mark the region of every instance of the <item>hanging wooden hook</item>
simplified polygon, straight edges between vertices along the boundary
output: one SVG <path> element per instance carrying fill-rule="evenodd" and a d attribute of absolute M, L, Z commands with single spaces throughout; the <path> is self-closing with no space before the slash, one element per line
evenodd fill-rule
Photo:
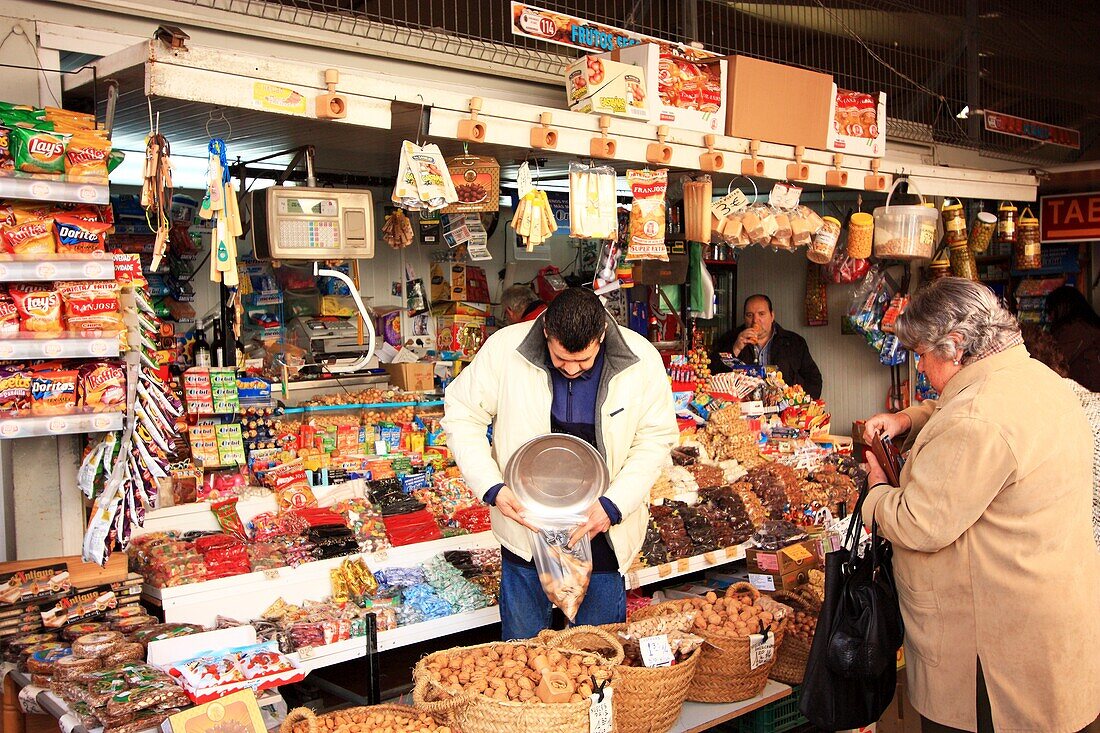
<path fill-rule="evenodd" d="M 542 112 L 539 117 L 539 126 L 531 129 L 530 134 L 530 147 L 537 149 L 555 149 L 558 141 L 558 132 L 550 127 L 552 120 L 552 114 L 549 112 Z"/>
<path fill-rule="evenodd" d="M 325 69 L 324 76 L 324 82 L 328 92 L 315 97 L 315 116 L 320 119 L 342 119 L 346 117 L 347 111 L 347 101 L 346 96 L 335 91 L 340 78 L 338 69 Z"/>
<path fill-rule="evenodd" d="M 715 135 L 711 134 L 705 134 L 703 140 L 708 152 L 700 154 L 700 167 L 703 171 L 712 172 L 717 172 L 723 170 L 724 166 L 724 154 L 715 150 Z"/>
<path fill-rule="evenodd" d="M 671 161 L 673 153 L 672 147 L 665 142 L 669 132 L 669 127 L 665 125 L 660 125 L 657 129 L 656 137 L 658 142 L 648 144 L 646 152 L 646 159 L 648 163 L 659 165 L 667 165 Z"/>
<path fill-rule="evenodd" d="M 601 132 L 600 137 L 595 137 L 590 140 L 590 156 L 596 158 L 615 158 L 617 147 L 617 142 L 612 138 L 608 137 L 607 132 L 610 127 L 611 119 L 608 115 L 601 115 L 598 120 L 598 125 Z"/>
<path fill-rule="evenodd" d="M 758 158 L 758 153 L 760 146 L 760 140 L 751 140 L 749 144 L 750 158 L 742 160 L 741 167 L 741 174 L 747 176 L 762 176 L 764 173 L 764 162 Z"/>
<path fill-rule="evenodd" d="M 791 180 L 803 181 L 808 179 L 809 175 L 809 166 L 803 163 L 802 159 L 805 153 L 805 148 L 802 146 L 795 146 L 794 151 L 794 162 L 787 165 L 787 178 Z"/>
<path fill-rule="evenodd" d="M 830 186 L 841 187 L 847 186 L 848 182 L 848 172 L 841 169 L 843 161 L 843 155 L 837 152 L 833 157 L 833 169 L 826 172 L 826 185 Z"/>
<path fill-rule="evenodd" d="M 459 121 L 457 139 L 469 142 L 485 142 L 487 129 L 486 124 L 478 119 L 478 114 L 482 108 L 483 102 L 482 98 L 478 97 L 472 97 L 469 102 L 470 114 L 470 118 Z"/>
<path fill-rule="evenodd" d="M 884 191 L 886 188 L 886 177 L 879 174 L 880 160 L 876 158 L 872 160 L 870 165 L 872 174 L 865 177 L 864 182 L 864 189 L 870 191 Z"/>

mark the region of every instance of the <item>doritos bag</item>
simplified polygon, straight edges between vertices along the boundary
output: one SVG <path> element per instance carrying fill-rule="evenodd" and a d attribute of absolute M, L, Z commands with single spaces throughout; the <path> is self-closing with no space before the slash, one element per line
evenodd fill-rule
<path fill-rule="evenodd" d="M 111 225 L 94 221 L 89 221 L 78 213 L 71 214 L 58 214 L 54 219 L 54 230 L 58 253 L 82 253 L 105 252 L 106 232 L 111 229 Z M 95 216 L 94 212 L 90 215 Z"/>

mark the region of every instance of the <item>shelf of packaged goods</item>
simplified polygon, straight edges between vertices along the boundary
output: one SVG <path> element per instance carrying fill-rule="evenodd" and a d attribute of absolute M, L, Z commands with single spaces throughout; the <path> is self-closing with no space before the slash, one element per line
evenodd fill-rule
<path fill-rule="evenodd" d="M 20 334 L 20 337 L 0 338 L 0 360 L 52 359 L 71 358 L 103 358 L 116 357 L 120 354 L 118 334 L 113 333 L 100 336 L 84 336 L 79 334 L 62 332 L 47 338 L 34 337 L 24 338 L 30 334 Z"/>
<path fill-rule="evenodd" d="M 499 606 L 491 606 L 486 608 L 470 611 L 384 631 L 378 633 L 378 651 L 385 651 L 429 640 L 500 622 Z"/>
<path fill-rule="evenodd" d="M 111 280 L 115 278 L 113 257 L 102 253 L 95 254 L 45 255 L 30 255 L 0 254 L 0 282 L 46 281 L 59 280 Z"/>
<path fill-rule="evenodd" d="M 62 176 L 23 173 L 15 171 L 2 171 L 0 175 L 0 198 L 104 205 L 109 204 L 109 185 L 106 179 L 70 180 Z"/>
<path fill-rule="evenodd" d="M 746 544 L 734 546 L 652 567 L 648 567 L 629 571 L 626 577 L 627 588 L 633 589 L 660 582 L 688 574 L 716 567 L 744 559 Z"/>
<path fill-rule="evenodd" d="M 793 690 L 790 686 L 769 679 L 764 689 L 758 696 L 735 703 L 704 703 L 686 702 L 676 723 L 671 729 L 672 733 L 694 733 L 708 729 L 745 715 L 791 695 Z"/>
<path fill-rule="evenodd" d="M 115 431 L 122 430 L 125 412 L 94 412 L 62 415 L 24 416 L 5 418 L 0 418 L 0 439 L 11 439 Z"/>
<path fill-rule="evenodd" d="M 326 412 L 334 412 L 352 410 L 395 409 L 407 407 L 425 408 L 434 407 L 440 407 L 444 405 L 443 400 L 426 400 L 428 401 L 410 402 L 358 403 L 354 404 L 322 405 L 288 408 L 284 411 L 286 415 L 308 414 Z"/>
<path fill-rule="evenodd" d="M 143 598 L 161 607 L 166 621 L 212 624 L 218 614 L 231 607 L 236 616 L 258 618 L 277 598 L 295 604 L 310 600 L 320 600 L 330 594 L 330 570 L 337 567 L 348 557 L 363 557 L 371 571 L 389 567 L 407 567 L 421 564 L 438 554 L 449 550 L 490 548 L 498 546 L 490 531 L 391 548 L 379 552 L 320 560 L 293 567 L 283 567 L 172 587 L 158 588 L 147 584 L 143 586 Z"/>

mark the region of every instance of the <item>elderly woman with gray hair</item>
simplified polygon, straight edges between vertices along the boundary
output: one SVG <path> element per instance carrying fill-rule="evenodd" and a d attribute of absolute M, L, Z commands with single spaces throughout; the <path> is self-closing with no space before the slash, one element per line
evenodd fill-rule
<path fill-rule="evenodd" d="M 922 731 L 1025 731 L 1067 733 L 1086 729 L 1100 714 L 1100 558 L 1091 536 L 1092 435 L 1081 405 L 1060 377 L 1027 354 L 1015 319 L 984 284 L 947 277 L 918 292 L 896 324 L 901 344 L 920 355 L 919 366 L 941 397 L 898 413 L 877 415 L 867 421 L 867 440 L 876 432 L 893 437 L 908 432 L 912 447 L 897 488 L 889 485 L 873 456 L 869 456 L 871 484 L 862 515 L 893 543 L 895 574 L 904 622 L 907 671 L 913 705 L 922 715 Z"/>

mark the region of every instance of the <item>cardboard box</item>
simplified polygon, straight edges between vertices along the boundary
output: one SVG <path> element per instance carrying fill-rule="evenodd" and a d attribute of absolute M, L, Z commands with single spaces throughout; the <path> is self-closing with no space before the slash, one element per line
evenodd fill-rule
<path fill-rule="evenodd" d="M 485 271 L 480 267 L 454 263 L 433 263 L 430 270 L 431 286 L 431 298 L 432 302 L 449 301 L 465 301 L 477 303 L 490 303 L 489 293 Z"/>
<path fill-rule="evenodd" d="M 434 363 L 415 362 L 413 363 L 400 363 L 384 365 L 389 378 L 390 384 L 399 389 L 406 391 L 431 391 L 434 387 Z"/>
<path fill-rule="evenodd" d="M 833 78 L 829 75 L 743 56 L 730 56 L 726 102 L 726 133 L 730 136 L 826 150 L 832 126 L 830 114 L 835 103 Z"/>
<path fill-rule="evenodd" d="M 645 85 L 646 102 L 648 106 L 648 120 L 651 124 L 662 125 L 700 132 L 721 134 L 725 127 L 727 98 L 725 93 L 729 67 L 727 60 L 717 57 L 690 58 L 664 53 L 657 44 L 644 43 L 614 50 L 602 56 L 611 60 L 635 65 L 641 69 Z"/>
<path fill-rule="evenodd" d="M 881 92 L 877 95 L 866 94 L 840 89 L 833 83 L 830 114 L 830 132 L 828 140 L 828 149 L 837 152 L 870 157 L 881 157 L 885 156 L 886 138 L 886 94 Z"/>
<path fill-rule="evenodd" d="M 458 357 L 473 356 L 479 349 L 486 337 L 486 323 L 484 318 L 458 315 L 443 315 L 436 318 L 437 350 L 441 352 L 450 352 Z"/>
<path fill-rule="evenodd" d="M 162 723 L 161 728 L 164 733 L 215 733 L 230 730 L 240 733 L 266 733 L 266 728 L 255 694 L 252 690 L 242 690 L 219 699 L 181 712 L 171 716 Z"/>
<path fill-rule="evenodd" d="M 447 159 L 447 166 L 460 200 L 440 210 L 443 214 L 462 213 L 494 212 L 499 210 L 500 192 L 500 170 L 498 162 L 494 158 L 469 155 L 462 155 Z"/>
<path fill-rule="evenodd" d="M 761 550 L 754 548 L 746 549 L 746 565 L 750 573 L 766 573 L 784 575 L 820 567 L 820 558 L 816 553 L 821 544 L 812 540 L 807 540 L 785 547 L 777 551 Z"/>
<path fill-rule="evenodd" d="M 649 119 L 647 104 L 644 71 L 636 65 L 614 61 L 604 56 L 590 55 L 581 58 L 566 67 L 567 102 L 571 111 L 604 115 L 610 115 L 645 121 Z"/>
<path fill-rule="evenodd" d="M 750 584 L 759 591 L 768 593 L 783 590 L 792 590 L 808 582 L 808 575 L 809 569 L 805 569 L 786 574 L 760 573 L 749 572 L 748 576 Z"/>

